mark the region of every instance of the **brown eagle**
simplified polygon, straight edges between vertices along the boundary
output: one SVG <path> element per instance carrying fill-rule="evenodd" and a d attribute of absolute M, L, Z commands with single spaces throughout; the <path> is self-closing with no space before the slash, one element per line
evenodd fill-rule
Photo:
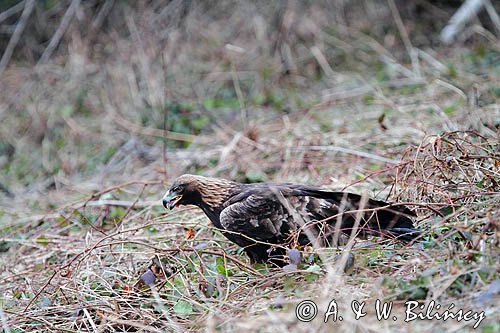
<path fill-rule="evenodd" d="M 243 184 L 227 180 L 186 174 L 177 178 L 163 198 L 162 203 L 165 208 L 172 209 L 179 205 L 195 205 L 202 209 L 214 225 L 231 241 L 244 248 L 253 263 L 272 263 L 282 266 L 286 264 L 284 257 L 287 248 L 292 248 L 298 245 L 330 246 L 335 245 L 340 233 L 349 234 L 353 231 L 357 236 L 369 234 L 394 238 L 407 242 L 418 236 L 420 232 L 414 228 L 412 219 L 415 215 L 412 211 L 401 205 L 388 203 L 371 199 L 364 200 L 360 195 L 344 192 L 336 192 L 316 187 L 300 185 L 263 183 Z"/>

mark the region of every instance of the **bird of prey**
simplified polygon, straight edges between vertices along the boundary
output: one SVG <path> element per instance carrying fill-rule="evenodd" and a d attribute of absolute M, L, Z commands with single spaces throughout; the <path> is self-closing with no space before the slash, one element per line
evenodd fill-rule
<path fill-rule="evenodd" d="M 288 248 L 309 245 L 320 247 L 335 245 L 340 233 L 364 236 L 369 234 L 394 238 L 408 243 L 421 233 L 415 229 L 412 219 L 416 214 L 404 206 L 365 198 L 356 194 L 344 192 L 336 192 L 317 187 L 292 184 L 281 184 L 263 183 L 243 184 L 223 179 L 184 174 L 176 179 L 162 200 L 163 206 L 171 210 L 179 205 L 195 205 L 202 209 L 216 228 L 231 241 L 244 248 L 252 263 L 270 263 L 282 266 L 286 264 L 284 257 Z"/>

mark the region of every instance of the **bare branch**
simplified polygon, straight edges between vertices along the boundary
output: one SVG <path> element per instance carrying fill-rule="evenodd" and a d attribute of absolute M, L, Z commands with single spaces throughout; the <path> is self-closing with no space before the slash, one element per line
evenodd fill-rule
<path fill-rule="evenodd" d="M 480 12 L 484 5 L 484 0 L 466 0 L 463 4 L 455 14 L 453 15 L 448 24 L 441 32 L 441 40 L 446 44 L 450 44 L 455 38 L 455 37 L 471 19 L 475 17 L 476 14 Z"/>
<path fill-rule="evenodd" d="M 11 16 L 17 13 L 22 10 L 25 6 L 25 0 L 21 1 L 17 4 L 6 10 L 5 11 L 0 13 L 0 23 L 7 19 Z"/>
<path fill-rule="evenodd" d="M 80 0 L 73 0 L 65 13 L 58 28 L 51 39 L 48 45 L 38 62 L 38 64 L 42 64 L 46 62 L 51 56 L 53 52 L 56 48 L 63 36 L 70 24 L 72 19 L 76 12 L 80 4 Z"/>
<path fill-rule="evenodd" d="M 26 26 L 28 19 L 32 12 L 34 8 L 35 2 L 34 0 L 28 0 L 25 5 L 24 9 L 18 24 L 17 25 L 13 34 L 10 39 L 5 51 L 2 56 L 2 58 L 0 61 L 0 73 L 6 68 L 10 60 L 13 53 L 14 49 L 17 45 L 24 30 Z"/>

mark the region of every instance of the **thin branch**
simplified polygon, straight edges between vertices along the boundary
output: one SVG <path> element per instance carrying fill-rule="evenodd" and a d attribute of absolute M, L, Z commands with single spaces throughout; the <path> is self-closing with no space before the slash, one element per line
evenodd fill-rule
<path fill-rule="evenodd" d="M 43 53 L 38 62 L 38 64 L 43 64 L 49 59 L 59 43 L 70 24 L 72 19 L 76 12 L 80 4 L 80 0 L 72 0 L 72 1 L 66 12 L 63 17 L 59 26 L 50 41 L 49 44 Z"/>
<path fill-rule="evenodd" d="M 472 18 L 483 8 L 484 4 L 484 0 L 466 0 L 462 5 L 457 11 L 451 18 L 448 24 L 442 31 L 440 35 L 442 41 L 446 44 L 450 44 L 455 38 L 455 37 Z"/>
<path fill-rule="evenodd" d="M 7 19 L 11 16 L 17 13 L 22 10 L 25 6 L 25 0 L 19 2 L 19 3 L 8 9 L 3 12 L 0 13 L 0 23 Z"/>
<path fill-rule="evenodd" d="M 7 322 L 7 318 L 4 313 L 2 307 L 0 307 L 0 320 L 2 324 L 3 332 L 8 333 L 12 332 L 11 331 L 9 326 Z"/>
<path fill-rule="evenodd" d="M 389 6 L 390 8 L 397 26 L 404 44 L 410 57 L 412 64 L 413 72 L 414 76 L 421 77 L 420 66 L 418 59 L 418 53 L 416 49 L 412 46 L 411 42 L 400 15 L 395 3 L 394 0 L 388 0 Z"/>
<path fill-rule="evenodd" d="M 115 0 L 106 0 L 105 2 L 98 13 L 96 17 L 93 21 L 91 25 L 92 29 L 95 31 L 99 30 L 102 25 L 103 24 L 106 17 L 108 15 L 112 8 L 114 4 Z"/>
<path fill-rule="evenodd" d="M 500 34 L 500 17 L 498 13 L 496 11 L 494 6 L 492 5 L 490 0 L 484 0 L 485 8 L 497 30 L 497 33 Z"/>
<path fill-rule="evenodd" d="M 14 32 L 7 46 L 0 62 L 0 74 L 6 68 L 10 60 L 13 53 L 14 49 L 17 45 L 24 30 L 26 26 L 28 20 L 34 8 L 35 0 L 28 0 L 25 5 L 24 9 L 18 24 L 17 24 Z"/>
<path fill-rule="evenodd" d="M 343 147 L 333 146 L 301 146 L 297 147 L 289 147 L 290 149 L 295 150 L 305 150 L 328 151 L 335 151 L 349 154 L 376 160 L 393 164 L 399 164 L 400 161 L 379 156 L 374 154 Z"/>

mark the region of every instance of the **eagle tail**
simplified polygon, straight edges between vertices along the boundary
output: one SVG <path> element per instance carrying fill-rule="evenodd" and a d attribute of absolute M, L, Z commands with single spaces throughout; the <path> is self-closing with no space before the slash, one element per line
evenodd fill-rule
<path fill-rule="evenodd" d="M 409 242 L 418 237 L 421 233 L 415 226 L 413 220 L 416 216 L 416 214 L 404 206 L 371 199 L 366 200 L 364 204 L 362 203 L 363 199 L 360 195 L 349 193 L 347 195 L 344 193 L 334 192 L 335 201 L 341 206 L 347 199 L 348 205 L 345 210 L 352 210 L 367 209 L 363 217 L 366 222 L 367 233 L 376 234 L 380 236 L 386 236 L 397 239 L 404 242 Z M 357 217 L 357 213 L 355 212 L 351 215 L 351 219 L 346 219 L 346 225 L 352 224 Z"/>
<path fill-rule="evenodd" d="M 359 227 L 361 235 L 365 233 L 394 238 L 404 242 L 409 242 L 418 237 L 421 233 L 414 225 L 413 220 L 416 216 L 414 212 L 402 205 L 392 204 L 382 201 L 371 199 L 366 200 L 359 195 L 346 192 L 335 192 L 312 188 L 304 187 L 300 192 L 304 195 L 326 200 L 332 204 L 331 208 L 321 207 L 319 212 L 315 212 L 318 218 L 331 216 L 338 214 L 338 207 L 342 207 L 344 214 L 343 218 L 342 229 L 349 233 L 352 229 L 358 216 L 359 210 L 364 211 L 363 214 L 364 225 Z M 337 219 L 332 219 L 330 224 L 335 224 Z"/>

